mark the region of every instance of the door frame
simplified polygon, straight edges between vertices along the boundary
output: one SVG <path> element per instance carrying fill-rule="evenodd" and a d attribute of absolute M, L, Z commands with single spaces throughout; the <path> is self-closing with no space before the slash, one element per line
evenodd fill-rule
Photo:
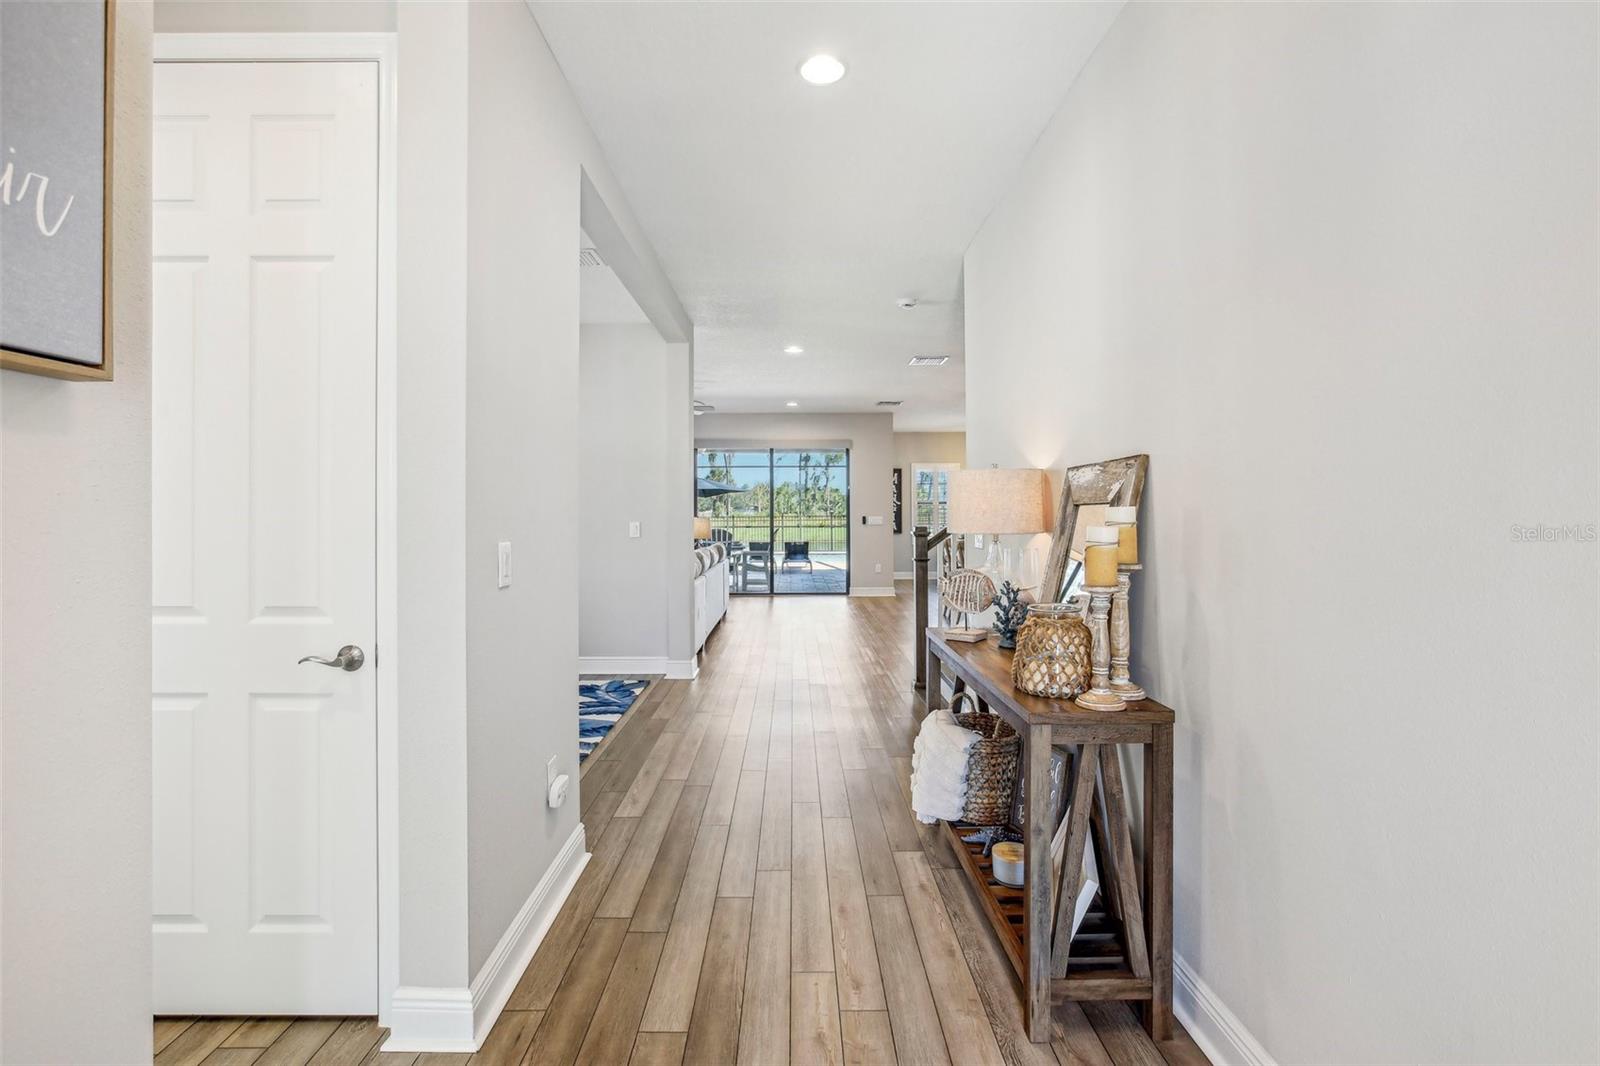
<path fill-rule="evenodd" d="M 397 665 L 399 661 L 398 620 L 397 486 L 398 466 L 397 344 L 397 49 L 395 33 L 155 33 L 153 40 L 153 62 L 375 62 L 378 75 L 378 170 L 376 274 L 377 287 L 375 425 L 376 644 L 369 659 L 376 694 L 377 866 L 377 965 L 376 1012 L 382 1025 L 388 1025 L 394 991 L 399 985 L 399 785 Z"/>

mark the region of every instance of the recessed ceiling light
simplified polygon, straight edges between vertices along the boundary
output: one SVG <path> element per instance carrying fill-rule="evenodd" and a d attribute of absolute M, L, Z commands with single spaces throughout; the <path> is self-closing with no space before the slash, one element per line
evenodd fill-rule
<path fill-rule="evenodd" d="M 797 407 L 798 403 L 795 401 L 787 401 L 786 404 L 787 407 Z"/>
<path fill-rule="evenodd" d="M 800 76 L 809 83 L 820 86 L 831 85 L 843 77 L 846 69 L 844 64 L 835 57 L 825 54 L 818 54 L 805 61 L 800 68 Z"/>
<path fill-rule="evenodd" d="M 784 353 L 790 355 L 795 355 L 802 354 L 804 351 L 803 347 L 796 345 L 790 345 L 783 348 Z"/>
<path fill-rule="evenodd" d="M 916 367 L 941 366 L 948 362 L 949 356 L 915 356 L 910 359 L 908 365 Z"/>

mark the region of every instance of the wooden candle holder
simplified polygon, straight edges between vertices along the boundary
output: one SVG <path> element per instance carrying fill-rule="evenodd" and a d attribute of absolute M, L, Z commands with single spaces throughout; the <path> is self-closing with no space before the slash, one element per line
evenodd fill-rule
<path fill-rule="evenodd" d="M 1110 687 L 1110 662 L 1111 650 L 1108 629 L 1108 617 L 1112 598 L 1117 586 L 1085 586 L 1084 591 L 1090 595 L 1089 625 L 1092 645 L 1091 652 L 1092 674 L 1091 688 L 1076 698 L 1075 702 L 1082 707 L 1095 710 L 1123 710 L 1127 701 Z"/>
<path fill-rule="evenodd" d="M 1145 690 L 1131 680 L 1130 670 L 1131 640 L 1131 572 L 1143 568 L 1138 564 L 1123 564 L 1119 566 L 1118 584 L 1111 598 L 1111 609 L 1109 622 L 1110 640 L 1110 690 L 1129 702 L 1135 702 L 1146 698 Z"/>

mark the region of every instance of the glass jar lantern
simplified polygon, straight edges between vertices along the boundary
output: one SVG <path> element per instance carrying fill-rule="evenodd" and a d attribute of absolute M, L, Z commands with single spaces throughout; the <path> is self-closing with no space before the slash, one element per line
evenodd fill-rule
<path fill-rule="evenodd" d="M 1012 683 L 1019 689 L 1030 694 L 1055 699 L 1071 699 L 1087 690 L 1092 676 L 1091 634 L 1084 620 L 1084 608 L 1081 599 L 1075 598 L 1067 603 L 1031 604 L 1027 616 L 1017 635 L 1012 668 Z"/>

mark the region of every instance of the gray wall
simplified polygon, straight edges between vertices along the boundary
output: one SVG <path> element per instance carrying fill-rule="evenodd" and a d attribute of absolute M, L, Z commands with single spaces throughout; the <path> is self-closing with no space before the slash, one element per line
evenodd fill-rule
<path fill-rule="evenodd" d="M 965 257 L 969 462 L 1062 467 L 1143 450 L 1153 457 L 1141 522 L 1146 570 L 1137 584 L 1135 675 L 1176 711 L 1176 950 L 1280 1062 L 1596 1061 L 1596 543 L 1518 541 L 1512 527 L 1597 521 L 1596 8 L 1590 5 L 1135 5 L 1122 12 Z"/>
<path fill-rule="evenodd" d="M 604 208 L 587 231 L 653 321 L 662 314 L 683 331 L 688 320 L 657 263 L 528 8 L 522 3 L 468 4 L 468 198 L 466 504 L 469 970 L 476 974 L 579 821 L 576 794 L 557 812 L 544 806 L 544 764 L 553 754 L 561 771 L 577 777 L 577 728 L 574 687 L 578 670 L 579 568 L 553 563 L 549 548 L 576 542 L 581 514 L 579 470 L 572 453 L 579 436 L 579 276 L 576 257 L 585 176 Z M 495 588 L 495 546 L 500 539 L 513 541 L 513 582 L 509 590 Z M 685 507 L 677 540 L 688 547 L 693 516 Z M 402 8 L 402 48 L 405 42 L 409 3 Z M 611 242 L 618 237 L 632 254 L 625 255 Z M 679 417 L 691 417 L 685 394 Z"/>
<path fill-rule="evenodd" d="M 125 1 L 117 5 L 113 193 L 113 330 L 115 381 L 71 383 L 0 371 L 0 767 L 0 1059 L 6 1063 L 130 1063 L 150 1060 L 151 713 L 150 544 L 150 6 Z"/>
<path fill-rule="evenodd" d="M 402 986 L 463 987 L 471 977 L 467 955 L 467 866 L 466 579 L 466 451 L 467 226 L 468 180 L 465 166 L 436 167 L 438 158 L 467 158 L 468 42 L 464 9 L 449 4 L 407 3 L 399 14 L 401 103 L 398 112 L 398 406 L 402 425 L 398 437 L 398 624 L 399 891 L 392 904 L 400 919 L 399 981 Z"/>
<path fill-rule="evenodd" d="M 965 463 L 966 437 L 964 432 L 895 432 L 893 436 L 893 465 L 903 470 L 903 532 L 894 538 L 894 568 L 897 573 L 911 573 L 914 564 L 915 484 L 912 467 L 919 463 Z"/>
<path fill-rule="evenodd" d="M 752 445 L 758 447 L 791 445 L 800 446 L 845 443 L 850 447 L 851 590 L 893 589 L 893 545 L 890 478 L 893 465 L 892 416 L 888 414 L 707 414 L 693 419 L 696 447 Z M 880 514 L 885 522 L 880 526 L 863 526 L 862 517 Z"/>
<path fill-rule="evenodd" d="M 583 325 L 580 331 L 580 428 L 576 441 L 579 463 L 580 526 L 577 544 L 546 546 L 546 555 L 553 565 L 569 563 L 576 551 L 579 569 L 579 652 L 582 657 L 668 657 L 668 580 L 689 583 L 690 543 L 674 537 L 680 526 L 667 523 L 668 511 L 691 513 L 693 504 L 687 475 L 669 482 L 664 397 L 668 374 L 667 346 L 652 325 Z M 640 537 L 629 537 L 629 521 L 640 521 Z M 679 453 L 674 465 L 687 473 L 687 461 Z"/>

